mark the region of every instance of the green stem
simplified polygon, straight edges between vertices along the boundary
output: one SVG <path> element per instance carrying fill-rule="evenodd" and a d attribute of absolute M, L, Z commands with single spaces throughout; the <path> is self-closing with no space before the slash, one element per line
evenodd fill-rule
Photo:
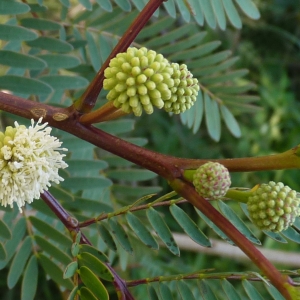
<path fill-rule="evenodd" d="M 193 186 L 179 179 L 176 179 L 169 182 L 172 188 L 180 195 L 185 198 L 196 207 L 214 223 L 218 227 L 243 251 L 270 280 L 272 284 L 276 287 L 285 298 L 289 300 L 293 300 L 292 299 L 288 290 L 287 287 L 290 283 L 290 278 L 282 276 L 280 273 L 248 239 L 237 230 L 235 226 L 231 223 L 220 213 L 207 201 L 202 197 L 198 195 Z"/>
<path fill-rule="evenodd" d="M 108 66 L 111 59 L 115 57 L 118 53 L 125 52 L 145 25 L 162 3 L 165 0 L 150 0 L 144 8 L 138 15 L 136 18 L 119 41 L 115 48 L 112 51 L 110 55 L 106 60 L 97 74 L 84 93 L 80 98 L 74 105 L 74 106 L 78 112 L 83 113 L 90 112 L 95 105 L 98 96 L 103 86 L 104 76 L 104 71 Z"/>
<path fill-rule="evenodd" d="M 232 188 L 234 189 L 229 189 L 224 197 L 232 199 L 238 201 L 238 202 L 247 203 L 249 198 L 252 194 L 252 192 L 250 191 L 243 191 L 239 190 Z"/>

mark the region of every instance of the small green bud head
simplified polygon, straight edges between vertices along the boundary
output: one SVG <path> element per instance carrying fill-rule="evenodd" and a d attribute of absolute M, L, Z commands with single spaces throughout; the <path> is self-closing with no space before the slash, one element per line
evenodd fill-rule
<path fill-rule="evenodd" d="M 253 223 L 262 230 L 277 232 L 285 230 L 294 223 L 296 217 L 300 215 L 300 200 L 297 196 L 297 193 L 289 187 L 280 182 L 278 183 L 271 181 L 267 184 L 261 184 L 254 190 L 247 203 L 248 210 Z"/>
<path fill-rule="evenodd" d="M 228 190 L 231 184 L 231 180 L 230 175 L 228 169 L 221 164 L 214 162 L 208 162 L 198 168 L 195 173 L 193 177 L 193 183 L 197 192 L 206 199 L 211 200 L 215 200 L 220 198 L 224 196 Z"/>

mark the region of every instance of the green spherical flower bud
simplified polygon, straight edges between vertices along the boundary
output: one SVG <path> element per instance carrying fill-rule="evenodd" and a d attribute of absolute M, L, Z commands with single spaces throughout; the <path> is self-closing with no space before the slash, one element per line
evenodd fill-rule
<path fill-rule="evenodd" d="M 180 65 L 176 63 L 172 63 L 171 65 L 174 71 L 172 77 L 174 84 L 171 90 L 172 94 L 171 98 L 165 101 L 165 110 L 168 112 L 172 112 L 176 114 L 182 113 L 187 109 L 191 107 L 194 103 L 198 94 L 199 88 L 198 81 L 188 70 L 185 64 Z"/>
<path fill-rule="evenodd" d="M 113 101 L 114 106 L 121 109 L 127 113 L 133 112 L 136 116 L 140 116 L 143 110 L 148 114 L 153 112 L 153 105 L 161 109 L 164 105 L 164 101 L 170 99 L 171 93 L 165 90 L 170 87 L 170 78 L 173 73 L 173 69 L 167 59 L 154 51 L 143 48 L 138 49 L 134 47 L 129 47 L 125 53 L 120 53 L 110 61 L 109 67 L 104 71 L 105 79 L 103 83 L 103 88 L 109 91 L 107 98 L 109 101 Z M 146 94 L 149 97 L 145 98 Z M 127 96 L 124 95 L 124 91 Z"/>
<path fill-rule="evenodd" d="M 271 181 L 267 184 L 261 184 L 254 190 L 247 203 L 248 210 L 253 223 L 262 230 L 277 232 L 285 230 L 294 223 L 296 217 L 300 215 L 300 200 L 297 196 L 297 192 L 280 182 L 278 183 Z"/>
<path fill-rule="evenodd" d="M 228 190 L 231 184 L 230 173 L 229 175 L 228 169 L 221 164 L 214 162 L 208 162 L 198 168 L 195 173 L 193 177 L 193 183 L 197 192 L 203 197 L 209 200 L 213 200 L 218 199 L 224 196 Z"/>

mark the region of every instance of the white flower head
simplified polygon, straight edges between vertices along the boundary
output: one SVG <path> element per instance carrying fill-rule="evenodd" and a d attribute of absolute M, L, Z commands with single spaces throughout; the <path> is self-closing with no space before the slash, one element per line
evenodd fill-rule
<path fill-rule="evenodd" d="M 31 203 L 34 199 L 38 199 L 41 193 L 48 189 L 52 182 L 58 183 L 64 179 L 58 175 L 58 170 L 68 166 L 63 160 L 64 155 L 58 151 L 68 151 L 64 148 L 60 148 L 62 143 L 57 138 L 50 135 L 52 129 L 46 125 L 49 123 L 41 124 L 42 118 L 40 118 L 34 126 L 34 120 L 31 120 L 31 126 L 28 128 L 15 122 L 15 128 L 8 126 L 4 133 L 0 131 L 0 204 L 6 207 L 8 205 L 12 207 L 14 202 L 19 206 L 20 213 L 25 203 Z"/>

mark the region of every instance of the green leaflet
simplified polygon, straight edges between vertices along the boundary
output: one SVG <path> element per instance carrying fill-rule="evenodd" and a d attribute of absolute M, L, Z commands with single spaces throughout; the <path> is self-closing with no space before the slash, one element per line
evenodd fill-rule
<path fill-rule="evenodd" d="M 189 9 L 187 9 L 187 2 L 182 0 L 176 0 L 176 3 L 178 7 L 178 9 L 184 21 L 188 23 L 190 21 L 191 17 L 191 15 Z"/>
<path fill-rule="evenodd" d="M 128 132 L 133 130 L 134 128 L 135 121 L 131 119 L 122 119 L 124 120 L 119 120 L 96 124 L 96 127 L 102 130 L 111 134 L 117 135 L 119 134 Z"/>
<path fill-rule="evenodd" d="M 60 185 L 68 189 L 80 190 L 93 189 L 106 188 L 112 185 L 112 183 L 110 180 L 99 175 L 99 177 L 70 177 L 65 179 Z"/>
<path fill-rule="evenodd" d="M 46 19 L 36 18 L 24 18 L 20 20 L 21 25 L 22 25 L 25 27 L 38 30 L 57 30 L 61 29 L 62 25 L 60 23 L 52 21 Z"/>
<path fill-rule="evenodd" d="M 158 212 L 151 207 L 146 211 L 146 212 L 148 220 L 157 234 L 161 239 L 166 246 L 170 251 L 172 253 L 175 255 L 179 256 L 180 255 L 180 251 L 172 235 L 170 230 L 166 224 L 164 220 Z"/>
<path fill-rule="evenodd" d="M 165 299 L 172 300 L 173 298 L 172 294 L 169 287 L 165 284 L 164 283 L 160 283 L 159 285 L 159 289 L 161 297 L 161 299 Z"/>
<path fill-rule="evenodd" d="M 48 65 L 43 60 L 37 57 L 31 55 L 18 53 L 13 51 L 5 50 L 0 50 L 0 64 L 5 65 L 12 67 L 28 69 L 43 69 Z"/>
<path fill-rule="evenodd" d="M 222 201 L 218 201 L 218 205 L 222 213 L 245 237 L 253 243 L 258 244 L 256 245 L 261 245 L 261 243 L 254 235 L 251 231 L 237 215 L 230 207 L 223 202 Z"/>
<path fill-rule="evenodd" d="M 127 234 L 123 228 L 121 224 L 111 218 L 109 220 L 108 218 L 108 223 L 111 229 L 111 233 L 115 236 L 117 240 L 125 251 L 126 251 L 132 254 L 133 250 L 131 245 Z"/>
<path fill-rule="evenodd" d="M 11 41 L 13 40 L 28 41 L 34 40 L 38 38 L 38 36 L 35 32 L 23 27 L 19 26 L 10 25 L 4 24 L 0 24 L 0 40 Z"/>
<path fill-rule="evenodd" d="M 195 298 L 191 290 L 187 284 L 184 281 L 180 280 L 182 281 L 177 281 L 177 288 L 178 292 L 181 296 L 182 300 L 195 300 Z"/>
<path fill-rule="evenodd" d="M 67 255 L 65 251 L 63 251 L 52 243 L 40 236 L 36 235 L 35 234 L 34 238 L 36 242 L 41 249 L 46 252 L 52 257 L 56 259 L 58 261 L 65 265 L 69 264 L 72 260 L 71 256 Z"/>
<path fill-rule="evenodd" d="M 102 160 L 87 160 L 80 159 L 82 160 L 74 159 L 66 159 L 65 161 L 68 165 L 67 171 L 73 175 L 71 176 L 83 175 L 87 176 L 92 175 L 96 176 L 95 175 L 99 174 L 99 171 L 104 169 L 108 167 L 108 163 Z"/>
<path fill-rule="evenodd" d="M 78 268 L 78 263 L 77 261 L 73 261 L 67 265 L 63 273 L 63 278 L 66 279 L 73 277 L 76 272 Z"/>
<path fill-rule="evenodd" d="M 209 134 L 212 139 L 217 142 L 219 141 L 221 134 L 221 123 L 220 118 L 219 107 L 216 101 L 211 99 L 209 95 L 206 93 L 204 93 L 205 112 L 205 116 L 206 126 Z"/>
<path fill-rule="evenodd" d="M 96 1 L 100 6 L 101 7 L 105 10 L 109 12 L 111 12 L 113 10 L 112 5 L 110 1 L 111 0 L 96 0 Z"/>
<path fill-rule="evenodd" d="M 26 43 L 31 47 L 33 47 L 43 49 L 45 50 L 63 53 L 64 52 L 69 52 L 73 50 L 73 46 L 70 44 L 66 42 L 55 38 L 49 37 L 39 37 L 34 40 Z"/>
<path fill-rule="evenodd" d="M 79 4 L 80 3 L 88 10 L 92 10 L 92 5 L 90 1 L 88 0 L 79 0 Z"/>
<path fill-rule="evenodd" d="M 23 277 L 21 289 L 21 300 L 33 300 L 35 296 L 37 287 L 38 279 L 38 266 L 36 256 L 32 255 L 28 262 L 23 274 Z"/>
<path fill-rule="evenodd" d="M 141 197 L 150 194 L 154 194 L 160 192 L 162 188 L 159 186 L 134 186 L 134 187 L 126 185 L 122 185 L 114 184 L 112 188 L 113 191 L 117 194 L 121 194 L 128 197 L 140 198 Z"/>
<path fill-rule="evenodd" d="M 127 0 L 114 0 L 115 2 L 122 10 L 127 11 L 131 11 L 131 5 L 129 1 Z"/>
<path fill-rule="evenodd" d="M 77 257 L 80 266 L 86 266 L 98 276 L 102 279 L 109 281 L 113 281 L 114 280 L 114 276 L 113 275 L 108 268 L 102 261 L 92 254 L 87 252 L 81 252 Z"/>
<path fill-rule="evenodd" d="M 6 252 L 4 247 L 2 243 L 0 243 L 0 260 L 5 260 L 6 258 Z"/>
<path fill-rule="evenodd" d="M 100 68 L 101 66 L 100 52 L 99 54 L 98 46 L 93 35 L 88 31 L 86 31 L 86 36 L 89 54 L 92 65 L 96 73 Z"/>
<path fill-rule="evenodd" d="M 56 90 L 67 90 L 78 89 L 86 87 L 89 83 L 88 80 L 80 76 L 76 76 L 58 75 L 46 75 L 39 78 L 42 81 L 46 83 Z"/>
<path fill-rule="evenodd" d="M 11 232 L 9 228 L 5 222 L 3 222 L 0 218 L 0 237 L 6 239 L 11 239 Z"/>
<path fill-rule="evenodd" d="M 100 260 L 100 261 L 105 262 L 109 262 L 109 260 L 107 256 L 99 250 L 96 248 L 90 245 L 86 244 L 79 244 L 80 252 L 86 252 L 91 254 Z"/>
<path fill-rule="evenodd" d="M 79 270 L 80 277 L 82 281 L 89 290 L 95 295 L 96 299 L 103 300 L 108 300 L 109 296 L 107 291 L 103 284 L 91 270 L 85 266 L 81 266 Z"/>
<path fill-rule="evenodd" d="M 246 15 L 252 19 L 258 19 L 260 18 L 260 14 L 257 8 L 253 2 L 254 1 L 246 0 L 235 0 Z"/>
<path fill-rule="evenodd" d="M 235 288 L 230 282 L 225 279 L 222 279 L 221 281 L 222 287 L 226 295 L 228 300 L 239 300 L 241 299 L 237 292 L 236 292 Z"/>
<path fill-rule="evenodd" d="M 281 294 L 274 286 L 270 284 L 268 285 L 269 284 L 264 284 L 265 287 L 269 293 L 273 298 L 275 300 L 284 300 L 284 298 Z"/>
<path fill-rule="evenodd" d="M 107 171 L 106 173 L 108 177 L 114 179 L 119 180 L 123 180 L 131 182 L 134 181 L 143 181 L 152 179 L 158 176 L 157 175 L 157 174 L 153 172 L 147 170 L 139 169 L 115 169 L 117 170 Z"/>
<path fill-rule="evenodd" d="M 148 286 L 148 291 L 149 299 L 152 300 L 159 300 L 158 296 L 153 286 L 149 285 Z"/>
<path fill-rule="evenodd" d="M 153 237 L 149 231 L 145 226 L 140 220 L 140 219 L 130 212 L 129 212 L 125 214 L 126 218 L 126 219 L 129 225 L 136 235 L 145 245 L 152 249 L 158 250 L 159 247 L 156 241 Z"/>
<path fill-rule="evenodd" d="M 195 207 L 196 212 L 197 212 L 201 219 L 203 219 L 208 226 L 218 235 L 227 242 L 231 244 L 231 245 L 235 245 L 234 244 L 219 228 L 211 221 L 202 213 L 197 209 Z"/>
<path fill-rule="evenodd" d="M 31 10 L 28 4 L 23 3 L 11 0 L 1 0 L 0 3 L 0 15 L 11 15 L 16 14 L 14 15 L 25 13 Z"/>
<path fill-rule="evenodd" d="M 242 284 L 247 295 L 248 295 L 249 299 L 262 300 L 263 300 L 262 296 L 260 294 L 256 289 L 250 282 L 246 280 L 242 280 Z"/>
<path fill-rule="evenodd" d="M 282 235 L 291 240 L 299 244 L 300 244 L 300 234 L 294 229 L 290 227 L 289 228 L 281 232 Z"/>
<path fill-rule="evenodd" d="M 48 68 L 58 69 L 62 68 L 69 69 L 67 68 L 72 68 L 77 66 L 80 65 L 80 60 L 76 57 L 71 55 L 63 54 L 41 54 L 36 57 L 40 58 L 47 63 Z"/>
<path fill-rule="evenodd" d="M 204 300 L 217 300 L 217 299 L 212 290 L 208 284 L 206 280 L 199 280 L 198 283 L 201 295 Z M 255 299 L 254 297 L 253 299 Z"/>
<path fill-rule="evenodd" d="M 78 286 L 75 286 L 71 292 L 70 293 L 67 299 L 68 300 L 74 300 L 78 290 Z"/>
<path fill-rule="evenodd" d="M 63 276 L 63 272 L 51 259 L 44 255 L 45 254 L 40 253 L 38 256 L 38 260 L 39 262 L 42 266 L 46 274 L 47 274 L 58 284 L 67 288 L 71 290 L 73 289 L 73 284 L 71 280 L 69 279 L 64 279 Z"/>
<path fill-rule="evenodd" d="M 32 243 L 31 244 L 31 239 L 28 235 L 24 240 L 21 246 L 18 251 L 15 255 L 10 266 L 7 279 L 7 284 L 10 289 L 11 289 L 15 286 L 23 272 L 25 264 L 26 264 L 28 258 L 31 253 Z"/>
<path fill-rule="evenodd" d="M 53 90 L 50 85 L 47 84 L 41 81 L 36 79 L 23 77 L 19 76 L 10 75 L 6 75 L 4 76 L 0 76 L 0 88 L 9 90 L 13 92 L 25 94 L 42 95 L 46 95 L 50 94 Z"/>
<path fill-rule="evenodd" d="M 174 204 L 169 207 L 169 208 L 172 215 L 176 221 L 181 227 L 189 237 L 197 243 L 205 247 L 211 247 L 211 244 L 209 240 L 190 217 L 180 208 L 176 205 Z"/>
<path fill-rule="evenodd" d="M 232 2 L 232 0 L 221 0 L 223 1 L 223 5 L 227 16 L 233 26 L 239 29 L 242 27 L 242 23 L 237 11 Z"/>
<path fill-rule="evenodd" d="M 105 242 L 109 249 L 116 251 L 117 249 L 116 245 L 113 238 L 112 237 L 110 233 L 106 228 L 104 225 L 100 225 L 99 223 L 98 227 L 99 231 L 104 242 Z"/>
<path fill-rule="evenodd" d="M 224 10 L 222 3 L 222 0 L 212 0 L 211 3 L 213 10 L 214 11 L 217 22 L 220 28 L 220 29 L 225 30 L 226 28 L 226 18 Z"/>
<path fill-rule="evenodd" d="M 7 255 L 6 256 L 5 260 L 1 261 L 0 262 L 0 270 L 2 270 L 8 263 L 14 254 L 21 241 L 22 240 L 26 230 L 26 223 L 25 218 L 21 217 L 15 225 L 12 230 L 12 235 L 11 239 L 6 242 L 5 245 L 5 251 Z"/>
<path fill-rule="evenodd" d="M 80 290 L 79 295 L 80 293 L 80 299 L 83 300 L 100 300 L 98 299 L 97 299 L 95 295 L 87 288 L 85 287 L 81 287 Z"/>
<path fill-rule="evenodd" d="M 174 0 L 167 0 L 169 1 L 164 1 L 163 4 L 166 10 L 170 16 L 174 19 L 176 18 L 176 12 Z"/>
<path fill-rule="evenodd" d="M 62 233 L 56 229 L 51 225 L 34 216 L 30 216 L 29 219 L 33 226 L 42 233 L 46 235 L 49 238 L 57 242 L 61 245 L 66 247 L 70 247 L 72 243 L 71 239 L 67 236 Z"/>
<path fill-rule="evenodd" d="M 216 20 L 212 7 L 211 2 L 208 0 L 199 0 L 201 7 L 203 13 L 206 21 L 209 26 L 214 29 L 216 28 Z"/>

